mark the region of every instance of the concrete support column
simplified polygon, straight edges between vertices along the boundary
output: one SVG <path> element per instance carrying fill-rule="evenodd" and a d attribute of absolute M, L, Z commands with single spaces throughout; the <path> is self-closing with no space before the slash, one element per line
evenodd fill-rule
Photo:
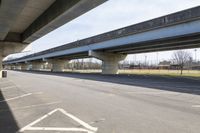
<path fill-rule="evenodd" d="M 35 61 L 31 63 L 32 65 L 32 70 L 39 71 L 42 69 L 43 63 L 44 62 Z"/>
<path fill-rule="evenodd" d="M 11 65 L 5 65 L 5 69 L 11 70 Z"/>
<path fill-rule="evenodd" d="M 68 60 L 60 59 L 51 59 L 47 61 L 52 64 L 52 71 L 55 72 L 62 72 L 64 70 L 65 64 L 65 63 L 70 62 Z"/>
<path fill-rule="evenodd" d="M 118 63 L 126 58 L 127 55 L 125 54 L 117 54 L 113 53 L 99 52 L 89 51 L 89 56 L 95 57 L 96 58 L 102 60 L 102 74 L 118 74 Z"/>
<path fill-rule="evenodd" d="M 14 70 L 15 67 L 12 63 L 11 68 L 11 70 Z"/>
<path fill-rule="evenodd" d="M 21 65 L 17 63 L 15 66 L 16 71 L 17 70 L 21 70 Z"/>
<path fill-rule="evenodd" d="M 0 78 L 2 78 L 2 71 L 3 67 L 2 62 L 3 58 L 1 54 L 0 56 Z"/>
<path fill-rule="evenodd" d="M 28 70 L 28 64 L 24 63 L 20 64 L 21 66 L 21 70 Z"/>

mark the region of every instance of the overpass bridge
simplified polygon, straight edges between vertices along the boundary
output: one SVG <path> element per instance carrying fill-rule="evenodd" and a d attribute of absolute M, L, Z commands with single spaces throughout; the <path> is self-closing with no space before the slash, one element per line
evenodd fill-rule
<path fill-rule="evenodd" d="M 68 22 L 74 19 L 101 4 L 107 0 L 0 0 L 0 71 L 2 68 L 2 59 L 8 55 L 14 53 L 22 51 L 28 44 L 34 41 L 48 33 Z"/>
<path fill-rule="evenodd" d="M 42 64 L 45 62 L 52 63 L 52 71 L 62 71 L 64 68 L 64 63 L 72 59 L 90 57 L 94 57 L 99 59 L 103 61 L 102 70 L 102 74 L 116 74 L 118 70 L 118 62 L 122 60 L 129 54 L 136 53 L 151 52 L 169 50 L 184 49 L 191 48 L 195 48 L 200 46 L 200 6 L 175 13 L 154 19 L 133 25 L 126 27 L 102 34 L 71 43 L 57 47 L 33 54 L 16 59 L 10 60 L 4 62 L 5 65 L 18 65 L 22 69 L 26 70 L 28 65 L 28 64 L 32 64 L 34 70 L 39 70 Z"/>

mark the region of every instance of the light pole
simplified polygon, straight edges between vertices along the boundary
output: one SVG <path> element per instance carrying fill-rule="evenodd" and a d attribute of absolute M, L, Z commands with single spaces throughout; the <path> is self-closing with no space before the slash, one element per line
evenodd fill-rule
<path fill-rule="evenodd" d="M 147 56 L 145 54 L 145 67 L 147 67 Z"/>
<path fill-rule="evenodd" d="M 157 51 L 156 55 L 157 53 L 157 66 L 159 64 L 159 60 L 158 57 L 159 53 Z"/>
<path fill-rule="evenodd" d="M 193 50 L 195 51 L 195 62 L 197 62 L 197 54 L 196 56 L 197 49 Z"/>

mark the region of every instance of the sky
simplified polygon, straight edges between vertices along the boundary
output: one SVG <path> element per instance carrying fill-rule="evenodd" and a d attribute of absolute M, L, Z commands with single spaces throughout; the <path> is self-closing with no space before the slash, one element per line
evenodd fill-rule
<path fill-rule="evenodd" d="M 101 5 L 70 22 L 53 31 L 32 43 L 23 51 L 28 51 L 23 54 L 15 54 L 14 57 L 17 57 L 26 54 L 34 53 L 65 44 L 103 33 L 120 28 L 131 25 L 151 19 L 172 13 L 200 5 L 200 0 L 108 0 L 107 2 Z M 169 60 L 173 51 L 169 52 L 149 53 L 133 55 L 129 55 L 126 60 L 132 60 L 141 61 L 145 60 L 145 57 L 155 63 L 158 59 L 161 60 Z M 200 59 L 200 49 L 197 49 L 196 53 L 198 61 Z M 195 58 L 194 48 L 188 51 L 190 51 L 194 58 Z"/>

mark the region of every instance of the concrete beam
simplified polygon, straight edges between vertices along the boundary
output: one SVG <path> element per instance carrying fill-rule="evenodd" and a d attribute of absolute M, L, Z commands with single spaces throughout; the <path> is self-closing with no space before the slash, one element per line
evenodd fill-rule
<path fill-rule="evenodd" d="M 29 43 L 39 38 L 53 30 L 74 19 L 88 11 L 97 6 L 108 0 L 57 0 L 41 15 L 26 29 L 22 35 L 22 39 L 24 43 L 25 42 Z"/>
<path fill-rule="evenodd" d="M 19 33 L 9 32 L 4 40 L 6 42 L 22 42 L 21 34 Z"/>
<path fill-rule="evenodd" d="M 29 0 L 1 0 L 0 15 L 0 40 L 4 40 L 6 37 L 8 33 L 12 27 L 12 25 L 14 25 L 17 19 L 17 18 L 21 12 L 24 8 L 28 1 Z"/>
<path fill-rule="evenodd" d="M 24 43 L 20 43 L 10 42 L 0 42 L 0 47 L 1 45 L 0 50 L 2 50 L 2 56 L 5 57 L 9 55 L 10 54 L 21 52 L 28 44 Z"/>
<path fill-rule="evenodd" d="M 121 54 L 109 53 L 101 52 L 89 51 L 89 56 L 94 57 L 98 59 L 102 60 L 102 74 L 118 74 L 118 65 L 119 61 L 121 61 L 125 59 L 127 55 L 125 54 Z"/>

